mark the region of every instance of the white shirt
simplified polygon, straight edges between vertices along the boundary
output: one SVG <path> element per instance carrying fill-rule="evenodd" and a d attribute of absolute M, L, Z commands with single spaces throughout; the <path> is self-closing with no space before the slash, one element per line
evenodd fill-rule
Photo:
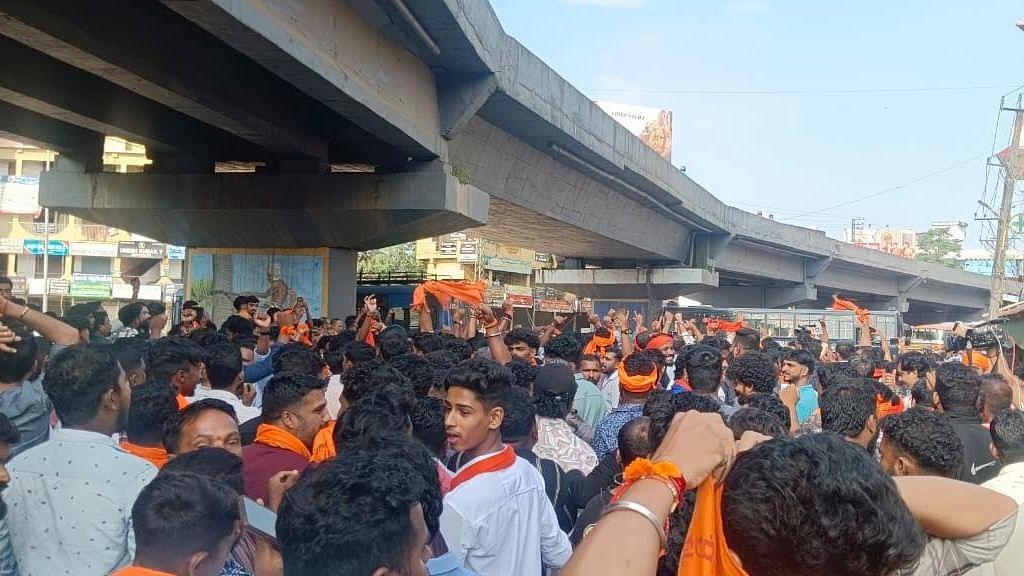
<path fill-rule="evenodd" d="M 131 563 L 136 548 L 131 523 L 132 507 L 138 494 L 158 473 L 152 464 L 123 450 L 108 435 L 67 428 L 53 431 L 49 440 L 21 454 L 8 465 L 12 483 L 3 495 L 8 507 L 7 524 L 20 575 L 45 575 L 106 576 L 116 569 Z"/>
<path fill-rule="evenodd" d="M 504 576 L 541 575 L 544 566 L 560 568 L 568 561 L 572 553 L 571 543 L 565 533 L 560 530 L 555 512 L 547 496 L 541 474 L 525 460 L 517 457 L 514 465 L 503 470 L 481 474 L 461 484 L 445 496 L 443 511 L 440 518 L 440 530 L 449 549 L 464 568 L 484 576 Z M 466 462 L 464 468 L 490 455 L 485 455 Z"/>
<path fill-rule="evenodd" d="M 993 563 L 982 567 L 980 573 L 985 575 L 1006 576 L 1020 574 L 1024 565 L 1024 524 L 1019 515 L 1013 532 L 1008 543 L 1002 550 Z M 1012 498 L 1020 505 L 1024 505 L 1024 462 L 1005 465 L 996 477 L 981 485 Z"/>
<path fill-rule="evenodd" d="M 609 375 L 603 375 L 599 387 L 605 403 L 606 410 L 606 414 L 618 407 L 620 398 L 620 388 L 617 370 Z"/>
<path fill-rule="evenodd" d="M 244 405 L 240 398 L 232 392 L 225 390 L 213 389 L 202 386 L 197 386 L 194 391 L 194 396 L 187 398 L 189 403 L 205 399 L 215 399 L 224 401 L 234 409 L 236 417 L 239 423 L 243 423 L 248 421 L 261 415 L 261 409 L 254 407 Z"/>
<path fill-rule="evenodd" d="M 341 396 L 343 389 L 343 384 L 341 381 L 341 375 L 332 375 L 329 380 L 325 392 L 325 396 L 327 403 L 327 409 L 332 420 L 337 420 L 341 407 Z"/>
<path fill-rule="evenodd" d="M 578 436 L 574 432 L 565 420 L 537 416 L 537 433 L 538 439 L 532 450 L 538 457 L 556 461 L 565 471 L 578 470 L 585 475 L 589 474 L 598 464 L 598 458 L 593 448 Z"/>

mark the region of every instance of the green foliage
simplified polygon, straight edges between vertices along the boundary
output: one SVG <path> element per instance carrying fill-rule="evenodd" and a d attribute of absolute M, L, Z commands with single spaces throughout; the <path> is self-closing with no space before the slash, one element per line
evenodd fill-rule
<path fill-rule="evenodd" d="M 935 263 L 950 267 L 957 267 L 956 256 L 962 246 L 952 237 L 947 229 L 931 229 L 918 235 L 917 243 L 918 247 L 917 260 Z"/>
<path fill-rule="evenodd" d="M 416 256 L 415 243 L 407 243 L 380 249 L 360 252 L 357 261 L 357 269 L 359 274 L 379 275 L 384 274 L 417 274 L 422 272 L 422 267 Z"/>
<path fill-rule="evenodd" d="M 197 301 L 204 306 L 208 305 L 208 299 L 210 298 L 212 291 L 212 278 L 202 278 L 194 281 L 191 288 L 190 299 Z"/>

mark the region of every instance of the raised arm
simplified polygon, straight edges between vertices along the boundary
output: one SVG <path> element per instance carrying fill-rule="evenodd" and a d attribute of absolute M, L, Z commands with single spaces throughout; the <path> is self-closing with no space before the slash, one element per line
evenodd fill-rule
<path fill-rule="evenodd" d="M 969 483 L 938 477 L 922 476 L 894 477 L 900 495 L 915 519 L 926 533 L 932 536 L 945 539 L 963 539 L 981 534 L 998 522 L 1017 513 L 1017 504 L 1012 498 L 986 488 Z"/>
<path fill-rule="evenodd" d="M 0 296 L 0 316 L 10 321 L 18 321 L 39 334 L 54 344 L 68 346 L 80 343 L 81 339 L 78 330 L 62 321 Z"/>
<path fill-rule="evenodd" d="M 485 303 L 481 303 L 473 307 L 475 316 L 476 314 L 479 321 L 483 326 L 485 338 L 493 360 L 498 363 L 504 365 L 512 360 L 511 355 L 504 341 L 504 333 L 502 328 L 505 323 L 504 319 L 498 319 L 495 315 L 493 310 Z"/>

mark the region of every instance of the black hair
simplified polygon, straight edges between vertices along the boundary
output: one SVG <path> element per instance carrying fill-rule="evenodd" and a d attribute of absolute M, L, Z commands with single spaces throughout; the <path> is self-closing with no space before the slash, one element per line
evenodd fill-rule
<path fill-rule="evenodd" d="M 932 409 L 934 399 L 932 390 L 928 385 L 926 378 L 919 378 L 912 388 L 911 391 L 911 397 L 915 406 L 925 406 Z"/>
<path fill-rule="evenodd" d="M 859 378 L 873 378 L 875 372 L 878 368 L 880 363 L 879 360 L 869 353 L 857 353 L 849 360 L 849 364 L 856 373 Z"/>
<path fill-rule="evenodd" d="M 265 386 L 263 394 L 263 403 L 262 412 L 264 421 L 268 422 L 278 420 L 286 410 L 293 408 L 301 402 L 312 391 L 324 388 L 324 383 L 320 378 L 297 372 L 282 372 L 274 375 Z"/>
<path fill-rule="evenodd" d="M 489 360 L 479 359 L 471 359 L 462 362 L 450 370 L 445 379 L 445 389 L 456 387 L 464 388 L 473 392 L 481 403 L 488 409 L 502 405 L 513 384 L 512 372 L 507 368 Z"/>
<path fill-rule="evenodd" d="M 23 327 L 7 327 L 21 340 L 9 343 L 8 347 L 14 349 L 14 353 L 0 352 L 0 360 L 0 382 L 11 384 L 21 383 L 32 371 L 36 363 L 37 344 L 31 332 Z"/>
<path fill-rule="evenodd" d="M 374 360 L 376 357 L 376 351 L 374 347 L 363 341 L 352 341 L 344 345 L 343 352 L 345 359 L 352 363 L 353 365 L 357 365 Z"/>
<path fill-rule="evenodd" d="M 977 404 L 979 413 L 988 408 L 988 413 L 993 415 L 1004 409 L 1012 407 L 1013 403 L 1013 390 L 1009 383 L 1000 376 L 996 374 L 987 374 L 980 377 L 979 395 Z"/>
<path fill-rule="evenodd" d="M 442 333 L 441 337 L 443 341 L 444 349 L 455 354 L 458 361 L 469 359 L 473 355 L 474 347 L 467 341 L 452 334 Z"/>
<path fill-rule="evenodd" d="M 871 417 L 876 415 L 876 406 L 874 389 L 872 385 L 861 380 L 847 380 L 826 389 L 821 396 L 820 406 L 822 429 L 849 438 L 853 438 L 859 435 L 864 429 Z"/>
<path fill-rule="evenodd" d="M 978 416 L 977 404 L 980 387 L 980 377 L 974 369 L 958 362 L 948 362 L 939 366 L 936 373 L 935 391 L 938 395 L 939 401 L 944 411 L 949 413 L 956 412 L 973 416 Z"/>
<path fill-rule="evenodd" d="M 156 301 L 151 301 L 144 304 L 152 316 L 158 316 L 166 313 L 166 306 L 162 302 Z"/>
<path fill-rule="evenodd" d="M 300 343 L 291 343 L 282 346 L 272 360 L 273 373 L 292 372 L 314 377 L 319 377 L 321 373 L 322 359 L 312 350 Z"/>
<path fill-rule="evenodd" d="M 217 410 L 227 415 L 238 425 L 237 416 L 233 407 L 224 401 L 218 399 L 208 398 L 193 402 L 168 419 L 163 429 L 163 446 L 170 454 L 177 454 L 183 428 L 194 421 L 204 412 L 208 410 Z"/>
<path fill-rule="evenodd" d="M 933 475 L 956 479 L 962 467 L 964 454 L 964 446 L 947 416 L 939 412 L 916 407 L 886 418 L 883 424 L 883 442 L 890 443 L 915 461 L 920 468 Z"/>
<path fill-rule="evenodd" d="M 663 406 L 671 406 L 674 395 L 671 391 L 661 388 L 655 388 L 649 395 L 643 406 L 642 415 L 648 417 Z"/>
<path fill-rule="evenodd" d="M 819 363 L 816 368 L 816 372 L 819 384 L 822 390 L 826 390 L 842 381 L 847 380 L 865 378 L 861 376 L 850 362 L 843 362 L 839 363 Z"/>
<path fill-rule="evenodd" d="M 502 438 L 504 442 L 514 444 L 520 442 L 529 436 L 536 426 L 536 409 L 526 389 L 517 386 L 509 391 L 503 404 L 505 415 L 501 425 Z"/>
<path fill-rule="evenodd" d="M 207 349 L 206 372 L 210 388 L 223 390 L 232 388 L 243 369 L 241 353 L 239 349 L 235 344 L 224 342 L 215 345 Z"/>
<path fill-rule="evenodd" d="M 927 539 L 901 498 L 893 481 L 866 451 L 833 434 L 823 433 L 768 441 L 740 455 L 725 480 L 721 506 L 724 534 L 731 550 L 737 555 L 748 574 L 785 574 L 789 576 L 853 576 L 895 574 L 916 564 L 924 550 Z"/>
<path fill-rule="evenodd" d="M 369 575 L 382 566 L 401 572 L 412 548 L 423 544 L 412 540 L 414 528 L 410 518 L 410 510 L 417 505 L 421 506 L 428 531 L 432 536 L 438 532 L 442 502 L 440 488 L 433 455 L 417 441 L 393 435 L 384 442 L 376 438 L 365 438 L 345 447 L 344 454 L 307 471 L 295 487 L 287 492 L 279 510 L 276 531 L 287 576 L 317 576 L 328 573 Z"/>
<path fill-rule="evenodd" d="M 846 341 L 836 343 L 835 350 L 836 353 L 843 362 L 848 361 L 852 358 L 856 351 L 856 347 L 853 342 Z"/>
<path fill-rule="evenodd" d="M 456 365 L 461 359 L 452 352 L 446 349 L 442 349 L 427 353 L 422 357 L 436 370 L 448 370 Z"/>
<path fill-rule="evenodd" d="M 136 557 L 154 561 L 164 565 L 172 565 L 200 551 L 213 551 L 220 543 L 233 534 L 240 519 L 239 494 L 225 483 L 202 475 L 186 472 L 160 474 L 140 492 L 132 508 L 132 522 L 137 548 Z"/>
<path fill-rule="evenodd" d="M 636 352 L 625 357 L 622 361 L 623 368 L 627 375 L 631 376 L 644 375 L 648 375 L 655 371 L 660 365 L 662 358 L 661 353 L 654 350 L 645 350 Z"/>
<path fill-rule="evenodd" d="M 365 395 L 374 390 L 387 385 L 393 385 L 402 390 L 407 391 L 410 397 L 415 398 L 412 392 L 412 387 L 407 378 L 390 365 L 375 360 L 355 367 L 345 372 L 342 376 L 343 389 L 342 394 L 349 404 L 355 404 Z"/>
<path fill-rule="evenodd" d="M 587 361 L 592 362 L 600 362 L 600 358 L 596 355 L 592 354 L 583 354 L 580 358 L 580 363 Z"/>
<path fill-rule="evenodd" d="M 160 445 L 166 423 L 176 415 L 178 408 L 173 389 L 165 382 L 150 380 L 133 388 L 126 432 L 129 440 L 134 443 L 146 446 Z"/>
<path fill-rule="evenodd" d="M 432 332 L 419 332 L 412 336 L 412 342 L 415 349 L 423 354 L 425 354 L 444 349 L 444 341 L 441 336 Z"/>
<path fill-rule="evenodd" d="M 647 417 L 638 417 L 628 422 L 620 428 L 617 435 L 619 455 L 623 469 L 638 458 L 647 458 L 653 453 L 655 446 L 651 441 L 650 430 L 651 420 Z"/>
<path fill-rule="evenodd" d="M 121 370 L 115 357 L 107 347 L 102 345 L 78 344 L 68 348 L 51 359 L 43 380 L 43 387 L 61 421 L 65 426 L 72 427 L 84 424 L 96 416 L 103 396 L 110 390 L 118 389 Z"/>
<path fill-rule="evenodd" d="M 213 329 L 207 328 L 200 328 L 192 331 L 188 337 L 189 340 L 197 345 L 202 349 L 205 350 L 216 344 L 230 341 L 227 336 Z"/>
<path fill-rule="evenodd" d="M 727 372 L 729 378 L 736 382 L 753 388 L 756 393 L 772 394 L 778 382 L 778 371 L 775 365 L 768 356 L 760 352 L 752 351 L 735 358 L 730 362 Z"/>
<path fill-rule="evenodd" d="M 562 334 L 552 339 L 545 348 L 545 357 L 549 358 L 560 359 L 578 365 L 583 348 L 581 343 L 575 338 L 568 334 Z"/>
<path fill-rule="evenodd" d="M 756 432 L 772 438 L 784 438 L 789 436 L 789 430 L 777 416 L 769 412 L 760 409 L 747 407 L 736 411 L 730 418 L 728 423 L 736 441 L 740 440 L 744 433 L 748 431 Z"/>
<path fill-rule="evenodd" d="M 347 409 L 339 419 L 335 427 L 332 438 L 338 452 L 359 438 L 371 436 L 381 438 L 399 434 L 405 435 L 411 432 L 411 414 L 415 403 L 403 401 L 401 390 L 392 383 L 370 391 Z"/>
<path fill-rule="evenodd" d="M 1024 461 L 1024 413 L 1009 407 L 997 413 L 990 424 L 989 430 L 993 444 L 999 453 L 1000 457 L 1004 464 L 1011 464 Z"/>
<path fill-rule="evenodd" d="M 731 349 L 732 345 L 726 338 L 714 335 L 707 335 L 701 340 L 700 345 L 709 346 L 716 349 L 724 355 L 728 351 Z"/>
<path fill-rule="evenodd" d="M 529 389 L 536 379 L 539 371 L 539 367 L 523 360 L 518 359 L 514 359 L 505 365 L 513 374 L 514 378 L 514 384 L 525 389 Z"/>
<path fill-rule="evenodd" d="M 747 401 L 747 408 L 762 410 L 776 416 L 783 424 L 786 430 L 790 429 L 792 424 L 791 415 L 788 408 L 785 406 L 779 397 L 772 394 L 761 394 L 752 395 Z"/>
<path fill-rule="evenodd" d="M 912 351 L 901 355 L 896 359 L 896 364 L 900 371 L 905 372 L 915 372 L 918 378 L 924 378 L 934 367 L 933 363 L 921 352 Z"/>
<path fill-rule="evenodd" d="M 760 334 L 756 330 L 749 328 L 741 328 L 735 332 L 733 343 L 748 352 L 752 351 L 756 351 L 760 349 Z"/>
<path fill-rule="evenodd" d="M 723 357 L 720 349 L 701 344 L 690 348 L 684 357 L 685 372 L 687 381 L 695 393 L 709 394 L 717 392 L 722 382 L 723 364 Z"/>
<path fill-rule="evenodd" d="M 233 301 L 233 306 L 236 311 L 240 311 L 246 305 L 250 303 L 249 296 L 241 295 L 236 297 Z"/>
<path fill-rule="evenodd" d="M 414 354 L 404 354 L 392 358 L 388 363 L 399 372 L 406 377 L 411 385 L 413 390 L 417 397 L 423 397 L 427 395 L 434 384 L 434 371 L 428 362 L 424 359 Z"/>
<path fill-rule="evenodd" d="M 230 338 L 232 336 L 239 337 L 253 334 L 255 327 L 254 323 L 250 320 L 238 315 L 231 315 L 220 325 L 220 333 Z"/>
<path fill-rule="evenodd" d="M 407 335 L 403 333 L 392 332 L 383 334 L 379 337 L 377 344 L 380 351 L 381 358 L 387 361 L 400 355 L 409 353 L 411 351 Z"/>
<path fill-rule="evenodd" d="M 434 454 L 439 454 L 445 449 L 446 443 L 445 408 L 443 400 L 429 396 L 418 399 L 411 415 L 413 436 L 419 440 Z"/>
<path fill-rule="evenodd" d="M 689 393 L 673 394 L 671 402 L 659 403 L 653 407 L 650 414 L 650 438 L 652 446 L 659 446 L 667 433 L 673 417 L 678 413 L 692 411 L 704 413 L 719 413 L 720 407 L 718 401 L 705 395 Z"/>
<path fill-rule="evenodd" d="M 143 303 L 137 302 L 132 302 L 119 309 L 118 314 L 118 318 L 123 326 L 128 326 L 133 322 L 139 318 L 144 307 Z"/>
<path fill-rule="evenodd" d="M 80 332 L 84 330 L 87 331 L 91 330 L 92 326 L 92 322 L 87 317 L 79 315 L 68 315 L 60 319 L 63 323 L 67 324 Z"/>
<path fill-rule="evenodd" d="M 782 361 L 790 361 L 799 364 L 808 368 L 809 373 L 814 373 L 816 364 L 815 358 L 811 353 L 806 350 L 798 349 L 789 349 L 784 352 L 782 356 Z"/>
<path fill-rule="evenodd" d="M 186 338 L 178 337 L 168 337 L 151 342 L 145 357 L 148 379 L 155 380 L 165 383 L 169 383 L 178 371 L 187 370 L 192 366 L 197 366 L 206 361 L 206 354 L 200 346 Z"/>
<path fill-rule="evenodd" d="M 540 348 L 540 341 L 538 336 L 533 331 L 521 327 L 512 329 L 509 333 L 505 335 L 504 340 L 505 344 L 510 347 L 516 343 L 520 342 L 524 343 L 530 348 L 535 350 Z"/>
<path fill-rule="evenodd" d="M 823 346 L 821 341 L 813 337 L 807 332 L 802 332 L 797 335 L 796 341 L 804 350 L 808 352 L 816 359 L 821 357 Z M 810 368 L 813 372 L 813 367 Z"/>
<path fill-rule="evenodd" d="M 98 309 L 93 312 L 93 327 L 96 328 L 102 325 L 107 323 L 109 320 L 109 315 L 106 310 Z"/>
<path fill-rule="evenodd" d="M 238 456 L 218 447 L 203 447 L 196 450 L 178 455 L 168 461 L 160 470 L 159 475 L 186 472 L 221 481 L 240 494 L 244 493 L 243 461 Z"/>
<path fill-rule="evenodd" d="M 9 446 L 16 444 L 20 441 L 20 435 L 18 430 L 6 415 L 0 412 L 0 443 L 5 443 Z"/>

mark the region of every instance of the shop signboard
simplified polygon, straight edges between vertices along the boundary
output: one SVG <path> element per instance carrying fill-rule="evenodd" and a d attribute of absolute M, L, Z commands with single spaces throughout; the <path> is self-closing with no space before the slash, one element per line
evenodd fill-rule
<path fill-rule="evenodd" d="M 58 240 L 50 240 L 47 246 L 48 248 L 47 252 L 49 256 L 67 256 L 69 251 L 68 243 Z M 24 239 L 24 252 L 28 254 L 41 255 L 44 253 L 44 242 L 40 239 Z"/>
<path fill-rule="evenodd" d="M 23 254 L 25 249 L 23 241 L 20 239 L 4 238 L 0 238 L 0 253 L 7 254 Z"/>
<path fill-rule="evenodd" d="M 572 303 L 564 300 L 546 299 L 538 301 L 537 307 L 538 311 L 557 313 L 573 313 L 573 308 Z"/>
<path fill-rule="evenodd" d="M 60 278 L 54 278 L 48 280 L 48 294 L 53 295 L 61 295 L 68 294 L 70 287 L 70 283 L 68 280 Z"/>
<path fill-rule="evenodd" d="M 165 245 L 166 251 L 166 256 L 168 260 L 184 260 L 186 252 L 186 247 L 182 246 L 177 246 L 168 244 Z"/>
<path fill-rule="evenodd" d="M 513 293 L 508 293 L 505 299 L 515 307 L 520 308 L 533 308 L 534 304 L 534 299 L 532 295 L 517 294 Z"/>
<path fill-rule="evenodd" d="M 151 259 L 163 259 L 165 254 L 165 245 L 161 242 L 141 241 L 123 241 L 118 243 L 118 255 L 122 258 Z"/>
<path fill-rule="evenodd" d="M 112 293 L 112 277 L 108 275 L 83 274 L 77 273 L 73 275 L 70 287 L 70 296 L 78 298 L 109 298 Z"/>
<path fill-rule="evenodd" d="M 458 243 L 453 241 L 445 241 L 439 243 L 439 254 L 443 256 L 456 256 L 458 253 Z"/>
<path fill-rule="evenodd" d="M 457 261 L 461 263 L 476 263 L 478 260 L 478 251 L 479 245 L 477 241 L 465 241 L 461 243 L 458 256 Z"/>
<path fill-rule="evenodd" d="M 489 256 L 483 258 L 483 268 L 491 270 L 527 275 L 532 274 L 532 264 L 525 261 L 511 258 L 495 256 Z"/>
<path fill-rule="evenodd" d="M 70 256 L 77 256 L 100 257 L 112 258 L 116 257 L 118 253 L 118 244 L 114 243 L 74 241 L 70 245 Z"/>

